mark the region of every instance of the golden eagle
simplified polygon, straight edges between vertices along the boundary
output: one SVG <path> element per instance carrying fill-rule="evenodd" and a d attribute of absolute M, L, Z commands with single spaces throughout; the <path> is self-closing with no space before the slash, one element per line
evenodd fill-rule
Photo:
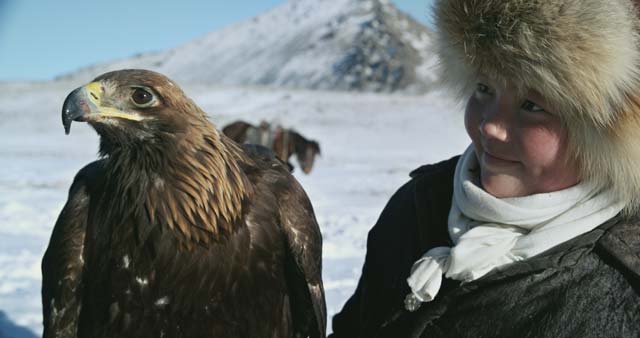
<path fill-rule="evenodd" d="M 45 337 L 325 337 L 326 312 L 321 273 L 321 236 L 312 207 L 304 191 L 283 165 L 268 151 L 239 145 L 217 132 L 204 113 L 170 80 L 161 74 L 144 70 L 121 70 L 101 75 L 92 82 L 71 92 L 64 102 L 62 119 L 67 134 L 73 121 L 87 121 L 100 135 L 100 159 L 81 169 L 70 188 L 68 200 L 56 223 L 42 263 L 42 294 Z"/>

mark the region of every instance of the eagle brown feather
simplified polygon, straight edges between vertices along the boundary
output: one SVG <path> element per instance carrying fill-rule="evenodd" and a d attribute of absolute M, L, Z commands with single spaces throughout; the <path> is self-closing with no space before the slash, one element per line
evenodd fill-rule
<path fill-rule="evenodd" d="M 91 84 L 72 92 L 63 107 L 63 121 L 68 129 L 72 120 L 86 120 L 99 134 L 102 159 L 89 165 L 78 174 L 70 191 L 69 200 L 59 218 L 43 261 L 43 307 L 45 322 L 44 337 L 214 337 L 325 337 L 326 312 L 321 277 L 321 237 L 311 205 L 302 188 L 274 156 L 262 150 L 242 147 L 218 133 L 206 116 L 175 84 L 161 74 L 140 70 L 124 70 L 101 75 Z M 129 95 L 141 88 L 154 98 L 149 103 L 139 104 Z"/>

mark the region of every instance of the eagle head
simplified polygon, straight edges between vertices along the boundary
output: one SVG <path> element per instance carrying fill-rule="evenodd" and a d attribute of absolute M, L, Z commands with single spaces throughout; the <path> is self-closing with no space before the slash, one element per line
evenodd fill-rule
<path fill-rule="evenodd" d="M 73 90 L 65 100 L 62 111 L 62 120 L 66 133 L 69 134 L 72 121 L 88 122 L 101 137 L 101 152 L 108 153 L 112 150 L 123 146 L 156 143 L 160 145 L 187 133 L 191 127 L 209 125 L 205 113 L 194 104 L 175 83 L 163 75 L 152 71 L 135 69 L 129 69 L 105 73 L 88 84 Z"/>

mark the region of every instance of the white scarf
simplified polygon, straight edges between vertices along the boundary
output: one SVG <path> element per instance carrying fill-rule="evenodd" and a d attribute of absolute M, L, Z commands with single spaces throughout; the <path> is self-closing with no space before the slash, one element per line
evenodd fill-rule
<path fill-rule="evenodd" d="M 421 303 L 433 300 L 439 291 L 443 275 L 449 278 L 466 282 L 472 281 L 483 276 L 493 269 L 517 261 L 527 259 L 555 246 L 594 229 L 620 212 L 626 203 L 617 202 L 610 191 L 598 191 L 592 184 L 582 183 L 563 190 L 550 193 L 543 193 L 520 197 L 498 199 L 480 188 L 478 163 L 473 146 L 470 146 L 460 158 L 455 170 L 452 206 L 449 214 L 448 225 L 449 234 L 455 246 L 451 247 L 437 247 L 428 251 L 413 265 L 410 276 L 407 281 L 412 291 L 405 300 L 405 307 L 412 312 L 419 307 Z"/>

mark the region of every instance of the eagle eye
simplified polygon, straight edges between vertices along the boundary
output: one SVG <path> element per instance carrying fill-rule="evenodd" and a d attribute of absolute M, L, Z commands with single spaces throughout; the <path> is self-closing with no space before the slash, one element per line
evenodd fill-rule
<path fill-rule="evenodd" d="M 142 88 L 135 88 L 132 94 L 131 98 L 134 103 L 135 104 L 140 107 L 147 107 L 151 105 L 154 101 L 154 95 L 148 91 Z"/>

